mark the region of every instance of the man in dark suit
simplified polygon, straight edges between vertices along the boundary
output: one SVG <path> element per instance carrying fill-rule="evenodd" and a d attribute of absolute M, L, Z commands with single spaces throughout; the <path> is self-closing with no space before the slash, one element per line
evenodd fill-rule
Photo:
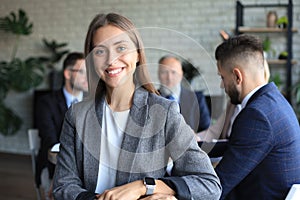
<path fill-rule="evenodd" d="M 40 97 L 37 101 L 35 107 L 35 127 L 39 130 L 39 134 L 41 139 L 41 147 L 38 156 L 37 165 L 36 182 L 38 185 L 41 184 L 41 177 L 42 171 L 48 169 L 49 178 L 52 179 L 54 172 L 54 164 L 48 161 L 48 152 L 55 144 L 59 143 L 59 139 L 62 125 L 65 113 L 71 104 L 82 100 L 84 94 L 88 89 L 86 74 L 86 70 L 84 56 L 82 53 L 74 52 L 68 55 L 65 59 L 63 65 L 63 74 L 64 84 L 62 88 L 56 91 L 52 91 Z"/>
<path fill-rule="evenodd" d="M 241 104 L 242 109 L 234 120 L 229 140 L 229 145 L 221 161 L 215 169 L 221 181 L 223 190 L 221 199 L 284 199 L 292 185 L 296 183 L 300 183 L 300 132 L 299 123 L 292 108 L 277 88 L 274 83 L 265 83 L 264 74 L 264 61 L 262 45 L 261 41 L 256 37 L 248 35 L 240 35 L 229 39 L 217 47 L 215 55 L 217 60 L 218 72 L 223 82 L 225 90 L 230 98 L 232 104 Z"/>
<path fill-rule="evenodd" d="M 208 128 L 210 124 L 210 119 L 211 119 L 208 107 L 206 102 L 205 97 L 201 91 L 195 92 L 186 88 L 182 86 L 183 72 L 182 65 L 180 59 L 174 56 L 169 55 L 162 57 L 159 61 L 159 66 L 158 75 L 161 85 L 159 91 L 161 94 L 163 96 L 170 99 L 175 100 L 179 103 L 180 111 L 184 118 L 186 122 L 196 132 L 194 133 L 204 130 Z"/>

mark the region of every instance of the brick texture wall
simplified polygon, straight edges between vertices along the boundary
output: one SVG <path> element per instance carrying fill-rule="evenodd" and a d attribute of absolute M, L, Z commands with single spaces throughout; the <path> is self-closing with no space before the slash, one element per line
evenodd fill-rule
<path fill-rule="evenodd" d="M 149 68 L 153 81 L 157 84 L 157 62 L 160 57 L 166 54 L 175 53 L 183 58 L 188 60 L 196 66 L 202 75 L 191 85 L 197 89 L 202 89 L 206 94 L 217 95 L 225 95 L 219 87 L 220 80 L 217 74 L 214 57 L 214 51 L 216 47 L 222 40 L 218 33 L 221 28 L 231 33 L 235 25 L 235 0 L 224 1 L 220 0 L 209 1 L 201 0 L 189 0 L 185 1 L 173 0 L 91 0 L 87 1 L 73 0 L 48 0 L 44 1 L 36 0 L 21 1 L 17 0 L 1 0 L 0 9 L 1 17 L 7 15 L 12 11 L 16 12 L 20 8 L 25 10 L 34 25 L 33 34 L 21 38 L 17 57 L 24 58 L 34 55 L 44 55 L 42 39 L 55 40 L 68 43 L 68 48 L 74 51 L 82 51 L 87 28 L 92 18 L 98 13 L 118 12 L 130 18 L 140 30 L 145 44 Z M 11 90 L 5 102 L 22 117 L 24 121 L 22 128 L 17 135 L 9 137 L 0 136 L 0 151 L 28 154 L 28 146 L 26 130 L 32 126 L 32 91 L 20 94 Z M 0 31 L 0 60 L 9 60 L 15 39 L 12 35 Z M 245 16 L 246 24 L 264 26 L 267 9 L 255 10 Z M 299 80 L 300 47 L 300 33 L 294 35 L 293 42 L 294 58 L 299 62 L 293 68 L 293 81 Z M 294 1 L 294 27 L 300 29 L 300 1 Z M 272 35 L 274 45 L 279 51 L 285 48 L 285 38 L 280 35 Z M 243 4 L 262 3 L 287 3 L 287 0 L 241 0 Z M 271 73 L 280 72 L 284 78 L 284 68 L 279 67 L 271 69 Z M 36 89 L 47 88 L 47 78 L 45 75 L 45 83 Z M 56 67 L 61 69 L 61 62 Z M 278 11 L 280 15 L 285 12 Z"/>

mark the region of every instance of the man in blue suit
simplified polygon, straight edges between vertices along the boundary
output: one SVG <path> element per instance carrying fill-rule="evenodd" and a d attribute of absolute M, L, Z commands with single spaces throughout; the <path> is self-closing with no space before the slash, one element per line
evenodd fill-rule
<path fill-rule="evenodd" d="M 231 38 L 217 47 L 215 54 L 217 60 L 218 72 L 222 79 L 225 90 L 233 104 L 241 104 L 242 109 L 233 122 L 228 148 L 224 154 L 223 158 L 216 168 L 216 171 L 221 181 L 223 189 L 221 199 L 284 199 L 292 185 L 296 183 L 300 183 L 300 132 L 299 123 L 292 108 L 277 88 L 274 83 L 266 84 L 264 78 L 264 61 L 262 45 L 261 41 L 256 37 L 248 35 L 240 35 Z"/>
<path fill-rule="evenodd" d="M 182 65 L 180 59 L 174 56 L 168 55 L 163 57 L 159 61 L 159 66 L 158 75 L 161 85 L 159 89 L 161 95 L 169 99 L 177 101 L 179 105 L 181 114 L 182 114 L 187 124 L 196 132 L 204 130 L 208 128 L 210 124 L 210 119 L 211 119 L 208 107 L 206 102 L 205 97 L 201 91 L 193 91 L 182 86 L 183 72 Z"/>

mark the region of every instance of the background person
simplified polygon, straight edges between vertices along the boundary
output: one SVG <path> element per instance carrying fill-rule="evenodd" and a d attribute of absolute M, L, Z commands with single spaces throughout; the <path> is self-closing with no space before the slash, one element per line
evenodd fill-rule
<path fill-rule="evenodd" d="M 215 139 L 228 139 L 230 135 L 233 122 L 235 118 L 241 110 L 241 106 L 240 104 L 236 105 L 232 104 L 229 99 L 225 111 L 221 114 L 215 123 L 209 126 L 209 128 L 205 130 L 198 133 L 197 134 L 201 141 L 204 141 L 211 142 Z M 269 66 L 265 58 L 264 63 L 264 73 L 265 83 L 269 82 L 270 75 Z M 224 88 L 223 82 L 221 80 L 220 88 Z"/>
<path fill-rule="evenodd" d="M 91 98 L 87 101 L 76 104 L 67 112 L 62 130 L 60 151 L 54 177 L 54 195 L 56 199 L 119 199 L 123 200 L 148 199 L 178 199 L 218 199 L 221 191 L 218 179 L 210 163 L 208 156 L 198 147 L 193 130 L 185 123 L 177 108 L 177 103 L 158 96 L 155 88 L 152 84 L 148 74 L 143 44 L 132 22 L 118 14 L 98 14 L 90 24 L 85 43 L 85 53 L 87 57 L 87 68 Z M 170 177 L 164 177 L 169 156 L 175 161 Z"/>
<path fill-rule="evenodd" d="M 36 180 L 37 184 L 41 184 L 41 175 L 45 176 L 46 180 L 48 177 L 52 179 L 54 172 L 55 165 L 48 160 L 48 152 L 55 144 L 59 143 L 59 139 L 64 116 L 69 106 L 70 107 L 72 103 L 77 102 L 82 100 L 85 92 L 87 92 L 88 88 L 86 74 L 86 70 L 84 57 L 83 53 L 74 52 L 69 54 L 68 54 L 63 63 L 63 76 L 64 84 L 62 88 L 44 95 L 38 99 L 36 107 L 36 123 L 36 127 L 39 131 L 39 133 L 41 140 L 41 146 L 40 150 L 38 154 Z M 48 191 L 49 184 L 45 186 Z"/>
<path fill-rule="evenodd" d="M 189 124 L 194 131 L 197 132 L 204 130 L 208 128 L 210 124 L 210 119 L 211 119 L 208 107 L 206 102 L 205 97 L 201 91 L 194 92 L 182 86 L 183 72 L 182 65 L 180 59 L 174 56 L 169 55 L 162 57 L 159 61 L 158 77 L 161 84 L 162 85 L 159 90 L 162 96 L 177 101 L 179 105 L 181 114 L 182 114 L 187 124 Z"/>
<path fill-rule="evenodd" d="M 234 120 L 229 140 L 229 145 L 222 159 L 215 169 L 221 181 L 223 189 L 221 199 L 284 199 L 292 185 L 300 182 L 300 130 L 298 121 L 292 108 L 277 88 L 274 83 L 266 83 L 264 76 L 264 61 L 262 45 L 261 41 L 256 37 L 248 35 L 240 35 L 229 39 L 218 46 L 215 53 L 218 69 L 218 73 L 221 77 L 226 92 L 230 98 L 232 104 L 236 105 L 240 103 L 242 109 Z"/>

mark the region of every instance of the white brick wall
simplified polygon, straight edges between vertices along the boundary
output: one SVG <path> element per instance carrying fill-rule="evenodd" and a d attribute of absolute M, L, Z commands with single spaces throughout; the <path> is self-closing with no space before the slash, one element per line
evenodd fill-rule
<path fill-rule="evenodd" d="M 147 50 L 147 54 L 149 65 L 149 69 L 154 81 L 157 82 L 157 61 L 159 57 L 169 52 L 176 52 L 181 56 L 190 60 L 193 64 L 199 68 L 202 73 L 206 83 L 196 84 L 198 88 L 202 88 L 214 95 L 223 93 L 219 88 L 219 78 L 216 74 L 216 68 L 214 58 L 214 51 L 217 45 L 222 41 L 219 35 L 219 30 L 223 29 L 230 32 L 235 26 L 235 0 L 224 1 L 220 0 L 209 1 L 203 0 L 189 0 L 185 1 L 173 0 L 92 0 L 87 1 L 75 0 L 45 0 L 47 1 L 33 0 L 24 1 L 16 0 L 1 0 L 0 9 L 1 17 L 7 15 L 11 11 L 17 12 L 19 8 L 25 9 L 30 19 L 34 24 L 33 34 L 27 37 L 22 37 L 17 56 L 23 58 L 34 55 L 42 55 L 42 37 L 50 40 L 54 39 L 60 42 L 69 42 L 68 46 L 71 50 L 78 51 L 82 51 L 87 28 L 92 18 L 98 13 L 117 12 L 123 14 L 132 20 L 138 28 L 153 27 L 157 28 L 141 30 Z M 24 120 L 22 130 L 16 135 L 12 137 L 4 137 L 0 134 L 0 151 L 4 151 L 22 153 L 28 153 L 28 146 L 26 130 L 32 126 L 32 91 L 25 94 L 18 94 L 11 92 L 6 100 L 7 104 L 11 106 Z M 9 60 L 15 37 L 2 32 L 0 34 L 0 60 Z M 267 10 L 259 11 L 256 10 L 245 16 L 246 22 L 250 25 L 264 25 Z M 294 80 L 299 79 L 300 48 L 300 33 L 294 35 L 294 58 L 298 60 L 298 64 L 293 69 Z M 299 0 L 294 0 L 294 27 L 300 29 L 300 4 Z M 287 3 L 287 0 L 243 0 L 242 3 Z M 281 36 L 276 37 L 274 41 L 284 41 Z M 285 48 L 280 44 L 274 45 L 279 48 Z M 41 86 L 45 88 L 45 84 Z"/>

